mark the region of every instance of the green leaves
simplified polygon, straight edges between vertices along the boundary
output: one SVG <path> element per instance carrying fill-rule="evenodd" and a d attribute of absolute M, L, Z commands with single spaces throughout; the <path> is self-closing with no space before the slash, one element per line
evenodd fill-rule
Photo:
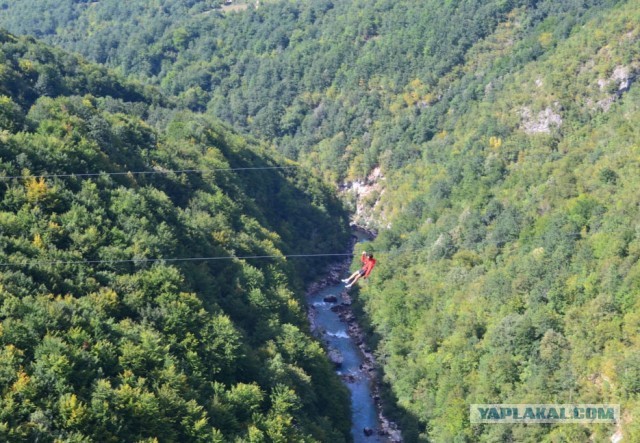
<path fill-rule="evenodd" d="M 300 169 L 274 169 L 282 160 L 256 142 L 247 140 L 205 116 L 159 108 L 150 96 L 138 95 L 136 104 L 101 96 L 112 92 L 104 83 L 113 80 L 110 74 L 100 79 L 101 70 L 27 40 L 9 38 L 0 53 L 9 62 L 0 69 L 0 103 L 0 170 L 5 178 L 0 187 L 0 407 L 0 438 L 9 441 L 206 442 L 213 441 L 315 441 L 325 435 L 345 440 L 349 432 L 347 396 L 318 344 L 307 333 L 301 297 L 302 275 L 315 275 L 321 269 L 276 258 L 287 253 L 329 253 L 343 247 L 347 239 L 345 212 L 327 187 Z M 268 348 L 277 341 L 292 352 L 283 360 L 284 374 L 270 365 Z M 276 259 L 244 261 L 233 255 L 274 255 Z M 121 98 L 139 89 L 115 82 Z M 275 380 L 281 377 L 290 381 L 280 387 Z M 332 394 L 320 393 L 332 385 Z"/>

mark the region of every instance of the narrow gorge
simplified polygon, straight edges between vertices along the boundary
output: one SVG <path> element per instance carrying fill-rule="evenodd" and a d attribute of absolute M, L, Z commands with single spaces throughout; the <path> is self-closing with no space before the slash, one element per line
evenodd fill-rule
<path fill-rule="evenodd" d="M 324 278 L 310 285 L 307 290 L 308 314 L 313 333 L 322 341 L 330 359 L 335 366 L 338 374 L 350 391 L 352 412 L 352 435 L 356 443 L 378 442 L 383 443 L 393 443 L 402 441 L 401 433 L 397 425 L 384 416 L 379 391 L 380 376 L 373 353 L 367 346 L 364 334 L 352 309 L 352 299 L 340 279 L 348 274 L 351 262 L 350 258 L 332 265 Z M 356 243 L 371 240 L 371 233 L 355 229 L 350 248 L 352 252 Z"/>

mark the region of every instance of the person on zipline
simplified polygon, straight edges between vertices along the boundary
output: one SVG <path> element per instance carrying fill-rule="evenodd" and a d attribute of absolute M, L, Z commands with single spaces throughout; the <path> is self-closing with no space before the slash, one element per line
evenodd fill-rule
<path fill-rule="evenodd" d="M 361 257 L 361 261 L 363 264 L 362 268 L 355 272 L 348 278 L 341 281 L 347 283 L 346 288 L 349 288 L 361 278 L 361 277 L 368 278 L 376 263 L 372 253 L 366 253 L 366 251 L 363 251 Z"/>

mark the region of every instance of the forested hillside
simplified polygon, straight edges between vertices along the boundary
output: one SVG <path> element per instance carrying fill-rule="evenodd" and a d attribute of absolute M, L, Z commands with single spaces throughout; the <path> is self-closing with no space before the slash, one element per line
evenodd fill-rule
<path fill-rule="evenodd" d="M 105 63 L 175 96 L 173 104 L 218 116 L 242 130 L 270 140 L 286 156 L 315 168 L 335 183 L 365 176 L 378 165 L 385 176 L 382 193 L 370 196 L 381 234 L 371 246 L 380 261 L 369 282 L 362 282 L 358 297 L 377 337 L 377 354 L 399 405 L 420 421 L 421 426 L 402 429 L 408 441 L 512 442 L 607 441 L 617 431 L 628 442 L 640 441 L 640 266 L 639 145 L 640 3 L 631 0 L 539 1 L 426 0 L 282 1 L 230 15 L 200 8 L 200 2 L 136 1 L 66 2 L 66 8 L 50 9 L 45 0 L 27 0 L 25 9 L 7 1 L 0 13 L 1 24 L 14 30 L 37 35 Z M 621 403 L 624 421 L 620 425 L 500 426 L 469 424 L 469 403 L 566 403 Z"/>
<path fill-rule="evenodd" d="M 330 181 L 365 176 L 371 167 L 381 163 L 387 169 L 398 169 L 420 157 L 421 144 L 433 138 L 452 111 L 459 116 L 469 101 L 477 98 L 489 82 L 548 52 L 586 19 L 616 4 L 616 0 L 559 1 L 553 0 L 471 0 L 444 2 L 437 0 L 282 1 L 227 15 L 212 9 L 209 1 L 164 0 L 150 3 L 146 0 L 85 2 L 64 0 L 53 7 L 45 0 L 25 0 L 18 3 L 8 1 L 0 12 L 0 24 L 15 32 L 31 34 L 158 85 L 194 110 L 207 110 L 237 127 L 273 141 L 283 153 L 323 172 Z M 462 70 L 469 57 L 480 63 L 494 50 L 504 54 L 497 64 Z M 485 39 L 487 44 L 470 54 L 473 44 Z"/>
<path fill-rule="evenodd" d="M 300 293 L 301 283 L 326 261 L 291 262 L 284 254 L 341 251 L 346 243 L 346 216 L 330 190 L 301 169 L 269 154 L 262 146 L 201 115 L 160 105 L 165 102 L 157 92 L 128 83 L 100 68 L 26 38 L 18 38 L 0 33 L 2 63 L 0 81 L 0 414 L 0 441 L 78 442 L 345 441 L 349 439 L 349 395 L 333 372 L 319 343 L 310 337 Z M 254 255 L 276 256 L 272 259 L 224 259 Z M 217 260 L 180 261 L 175 259 L 209 257 Z M 292 169 L 265 169 L 285 165 Z"/>
<path fill-rule="evenodd" d="M 640 213 L 638 197 L 640 188 L 640 90 L 634 82 L 640 69 L 640 3 L 628 2 L 574 30 L 548 54 L 487 85 L 458 118 L 446 119 L 433 139 L 422 147 L 422 159 L 388 176 L 386 191 L 380 206 L 393 226 L 382 232 L 374 247 L 379 251 L 398 251 L 381 254 L 378 275 L 360 294 L 380 341 L 378 350 L 385 363 L 386 375 L 400 403 L 426 423 L 426 434 L 434 441 L 479 441 L 558 442 L 608 441 L 616 431 L 616 426 L 545 426 L 469 425 L 469 403 L 534 403 L 605 402 L 621 404 L 623 441 L 640 442 Z M 501 56 L 489 53 L 490 59 L 470 58 L 462 69 L 477 72 L 499 62 Z M 485 41 L 472 51 L 479 55 Z"/>

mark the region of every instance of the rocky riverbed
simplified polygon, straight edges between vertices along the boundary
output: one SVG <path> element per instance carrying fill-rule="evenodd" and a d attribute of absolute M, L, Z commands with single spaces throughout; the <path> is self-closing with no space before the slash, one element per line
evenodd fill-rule
<path fill-rule="evenodd" d="M 333 264 L 328 270 L 325 278 L 311 284 L 307 289 L 308 315 L 312 330 L 324 343 L 329 357 L 335 366 L 336 370 L 351 392 L 353 414 L 352 419 L 353 424 L 352 431 L 355 442 L 402 442 L 401 433 L 396 424 L 384 417 L 379 392 L 379 374 L 374 356 L 371 350 L 367 348 L 365 336 L 351 308 L 352 300 L 340 279 L 348 275 L 351 259 Z M 357 240 L 354 236 L 352 247 Z"/>

